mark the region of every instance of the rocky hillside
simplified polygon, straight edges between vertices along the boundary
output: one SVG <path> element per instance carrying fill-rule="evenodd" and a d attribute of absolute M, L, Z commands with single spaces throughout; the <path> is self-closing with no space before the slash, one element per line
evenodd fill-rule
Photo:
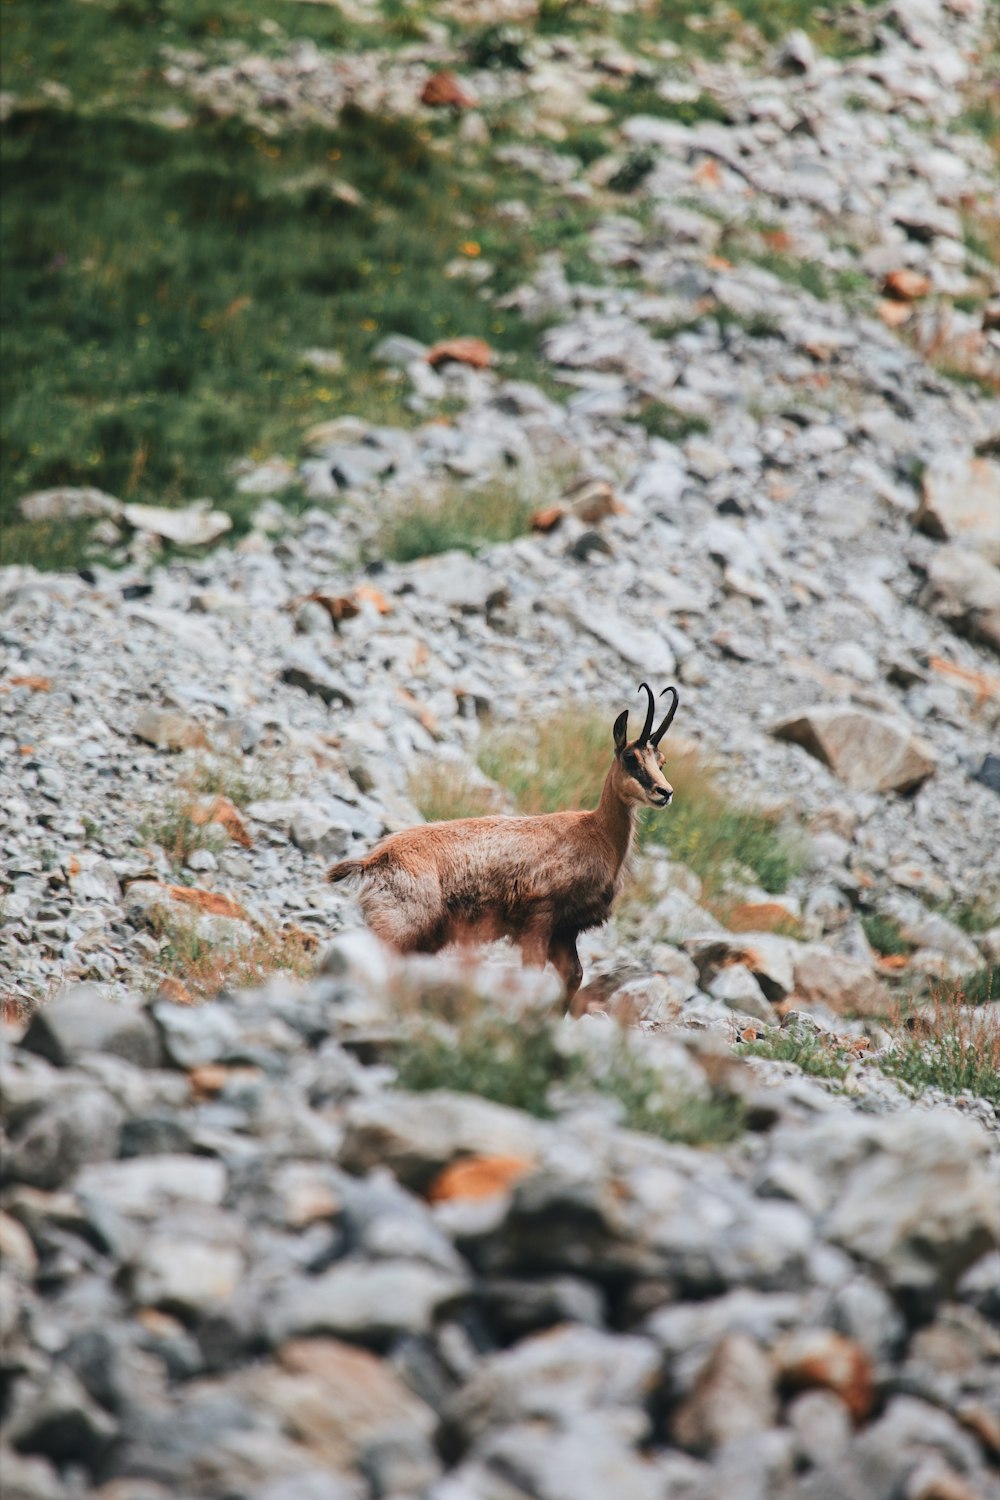
<path fill-rule="evenodd" d="M 313 392 L 286 447 L 186 455 L 231 486 L 207 502 L 151 488 L 156 444 L 94 479 L 19 494 L 10 547 L 40 564 L 82 548 L 73 572 L 12 561 L 0 571 L 0 983 L 4 1000 L 0 1463 L 9 1499 L 218 1500 L 988 1500 L 1000 1493 L 1000 418 L 993 13 L 975 0 L 906 2 L 819 14 L 782 38 L 690 6 L 683 33 L 650 8 L 428 6 L 403 36 L 395 8 L 350 10 L 351 44 L 302 39 L 284 15 L 254 38 L 158 47 L 155 80 L 129 107 L 165 137 L 237 120 L 268 150 L 375 117 L 421 135 L 441 188 L 479 178 L 483 221 L 455 213 L 445 315 L 387 300 L 342 347 L 302 343 L 294 376 Z M 648 820 L 616 918 L 581 944 L 591 1013 L 558 1022 L 558 984 L 498 954 L 394 963 L 362 930 L 351 889 L 326 883 L 326 865 L 422 818 L 588 804 L 611 755 L 611 723 L 643 681 L 678 684 L 682 707 L 665 746 L 675 805 Z M 47 83 L 6 100 L 13 140 L 24 141 L 46 110 L 77 108 Z M 349 178 L 287 189 L 381 221 Z M 37 406 L 19 406 L 25 456 L 51 442 Z M 290 412 L 277 394 L 261 428 L 282 433 Z"/>

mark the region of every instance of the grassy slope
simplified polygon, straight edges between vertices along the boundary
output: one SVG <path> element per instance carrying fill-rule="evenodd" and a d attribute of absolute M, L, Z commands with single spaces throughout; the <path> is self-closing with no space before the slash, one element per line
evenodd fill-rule
<path fill-rule="evenodd" d="M 15 97 L 14 112 L 3 129 L 3 434 L 4 560 L 72 567 L 84 558 L 87 526 L 29 527 L 15 520 L 11 504 L 27 490 L 59 484 L 95 484 L 126 499 L 173 504 L 208 495 L 242 521 L 254 505 L 238 496 L 229 469 L 235 458 L 296 453 L 302 431 L 315 420 L 345 411 L 405 422 L 398 385 L 370 361 L 372 347 L 384 331 L 406 332 L 426 341 L 460 333 L 482 335 L 527 371 L 538 330 L 494 309 L 469 282 L 444 277 L 442 268 L 473 237 L 496 268 L 495 291 L 520 280 L 543 250 L 559 245 L 570 267 L 587 265 L 581 246 L 588 213 L 507 167 L 498 179 L 484 151 L 455 147 L 455 121 L 440 114 L 428 125 L 346 113 L 335 129 L 264 135 L 246 122 L 212 120 L 164 81 L 165 48 L 195 49 L 211 60 L 232 57 L 234 48 L 282 54 L 292 38 L 309 38 L 328 51 L 386 48 L 421 37 L 426 21 L 443 22 L 437 5 L 385 0 L 370 27 L 348 21 L 336 7 L 258 0 L 5 0 L 2 86 Z M 772 39 L 798 23 L 835 42 L 815 0 L 743 0 L 721 19 L 710 0 L 679 0 L 620 17 L 572 0 L 542 0 L 537 25 L 542 32 L 605 30 L 654 59 L 666 39 L 710 55 L 732 40 Z M 464 32 L 447 20 L 461 57 L 481 62 L 496 51 L 495 27 Z M 343 374 L 319 377 L 301 363 L 302 349 L 332 347 L 344 355 Z M 516 196 L 540 210 L 527 227 L 516 229 L 497 215 L 496 199 Z M 190 127 L 171 130 L 157 117 L 166 109 L 190 111 Z M 338 181 L 359 191 L 362 203 L 353 209 L 335 196 Z"/>

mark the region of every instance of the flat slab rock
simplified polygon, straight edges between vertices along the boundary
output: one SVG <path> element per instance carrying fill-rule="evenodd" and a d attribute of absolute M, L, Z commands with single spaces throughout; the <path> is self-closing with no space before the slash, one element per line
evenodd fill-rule
<path fill-rule="evenodd" d="M 820 706 L 786 717 L 772 727 L 775 738 L 797 744 L 830 768 L 851 790 L 865 792 L 909 791 L 918 786 L 935 771 L 935 761 L 930 748 L 901 721 L 851 706 Z"/>

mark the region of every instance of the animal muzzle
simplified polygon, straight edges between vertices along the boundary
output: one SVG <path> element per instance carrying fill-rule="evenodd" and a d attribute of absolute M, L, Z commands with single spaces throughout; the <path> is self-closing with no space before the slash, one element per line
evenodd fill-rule
<path fill-rule="evenodd" d="M 654 800 L 654 805 L 661 807 L 666 807 L 671 802 L 673 794 L 672 789 L 668 787 L 664 788 L 657 787 L 652 789 L 652 796 Z"/>

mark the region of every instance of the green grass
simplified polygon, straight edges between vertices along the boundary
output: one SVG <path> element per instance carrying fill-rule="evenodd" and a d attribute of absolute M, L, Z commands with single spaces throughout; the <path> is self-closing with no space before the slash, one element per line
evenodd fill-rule
<path fill-rule="evenodd" d="M 668 1140 L 696 1145 L 722 1143 L 733 1139 L 745 1129 L 745 1113 L 739 1101 L 727 1096 L 694 1099 L 667 1091 L 654 1067 L 637 1059 L 624 1042 L 614 1044 L 599 1068 L 559 1044 L 558 1021 L 542 1013 L 510 1019 L 484 1009 L 481 1003 L 453 1015 L 451 1025 L 424 1018 L 405 1029 L 394 1058 L 399 1086 L 414 1092 L 442 1089 L 470 1093 L 549 1119 L 556 1114 L 550 1091 L 555 1084 L 607 1094 L 621 1104 L 623 1125 Z"/>
<path fill-rule="evenodd" d="M 308 131 L 276 140 L 234 120 L 176 133 L 123 117 L 40 111 L 14 117 L 3 138 L 8 202 L 3 218 L 6 277 L 3 487 L 8 496 L 56 484 L 94 484 L 123 498 L 172 504 L 207 495 L 241 521 L 258 501 L 238 496 L 228 469 L 234 457 L 296 451 L 302 429 L 336 411 L 361 410 L 367 417 L 402 419 L 398 389 L 370 359 L 371 346 L 387 330 L 428 341 L 459 333 L 477 334 L 508 351 L 533 348 L 537 331 L 491 309 L 466 282 L 441 276 L 441 266 L 467 235 L 463 214 L 489 214 L 483 202 L 466 198 L 447 163 L 413 125 L 347 111 L 337 132 Z M 320 378 L 302 367 L 298 351 L 317 343 L 344 353 L 344 374 Z M 330 188 L 342 176 L 363 194 L 360 209 L 339 201 Z M 8 538 L 8 561 L 31 551 L 28 527 Z M 55 539 L 37 533 L 42 561 Z"/>
<path fill-rule="evenodd" d="M 484 489 L 450 488 L 440 496 L 416 498 L 385 521 L 380 533 L 379 553 L 399 563 L 455 549 L 474 554 L 489 544 L 510 540 L 528 531 L 535 504 L 518 493 L 515 488 L 499 483 Z"/>
<path fill-rule="evenodd" d="M 663 96 L 658 90 L 656 82 L 643 74 L 637 73 L 624 85 L 603 84 L 594 89 L 591 97 L 610 111 L 615 119 L 619 121 L 637 115 L 647 115 L 676 120 L 687 125 L 693 125 L 701 121 L 729 122 L 728 111 L 710 94 L 704 91 L 691 100 L 672 100 Z"/>
<path fill-rule="evenodd" d="M 740 1055 L 791 1063 L 810 1076 L 821 1077 L 840 1082 L 847 1076 L 848 1064 L 842 1049 L 821 1035 L 804 1034 L 790 1030 L 773 1032 L 757 1040 L 738 1044 L 737 1049 Z"/>
<path fill-rule="evenodd" d="M 636 419 L 649 435 L 662 438 L 673 443 L 680 443 L 693 434 L 707 434 L 711 429 L 711 424 L 703 417 L 683 413 L 671 405 L 657 400 L 649 400 L 641 408 Z"/>
<path fill-rule="evenodd" d="M 451 819 L 483 816 L 504 811 L 500 797 L 493 788 L 474 781 L 463 773 L 461 767 L 454 765 L 433 764 L 418 769 L 410 779 L 408 787 L 409 795 L 427 822 L 447 821 Z"/>
<path fill-rule="evenodd" d="M 800 861 L 794 840 L 773 815 L 729 797 L 712 768 L 691 749 L 672 749 L 667 740 L 665 772 L 676 793 L 669 811 L 642 813 L 639 832 L 640 845 L 660 844 L 699 874 L 710 897 L 720 896 L 735 874 L 748 872 L 764 889 L 775 894 L 785 890 Z M 479 763 L 484 772 L 507 789 L 521 812 L 541 812 L 595 806 L 612 756 L 611 723 L 597 716 L 570 711 L 533 725 L 530 734 L 500 734 L 488 737 L 480 748 Z"/>
<path fill-rule="evenodd" d="M 909 954 L 913 949 L 913 944 L 904 938 L 897 922 L 891 918 L 872 913 L 861 917 L 861 924 L 870 945 L 875 951 L 884 956 L 897 956 Z"/>
<path fill-rule="evenodd" d="M 878 1060 L 882 1070 L 917 1092 L 935 1088 L 949 1094 L 972 1094 L 1000 1107 L 1000 1019 L 991 1011 L 969 1013 L 966 1007 L 970 1002 L 969 991 L 948 987 L 935 994 L 930 1011 L 913 1014 L 897 1032 L 894 1049 Z"/>

